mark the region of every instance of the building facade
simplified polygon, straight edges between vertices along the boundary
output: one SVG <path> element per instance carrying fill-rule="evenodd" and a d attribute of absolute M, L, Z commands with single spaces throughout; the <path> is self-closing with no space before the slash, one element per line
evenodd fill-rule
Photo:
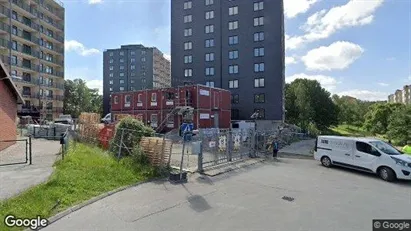
<path fill-rule="evenodd" d="M 395 93 L 388 96 L 388 102 L 391 103 L 402 103 L 407 105 L 411 105 L 411 85 L 405 85 L 402 90 L 396 90 Z"/>
<path fill-rule="evenodd" d="M 259 111 L 260 119 L 267 120 L 283 121 L 285 112 L 284 103 L 285 71 L 284 55 L 285 51 L 284 40 L 284 18 L 283 1 L 251 0 L 221 1 L 213 0 L 173 0 L 171 4 L 171 35 L 172 85 L 177 86 L 191 84 L 202 84 L 213 87 L 217 87 L 230 90 L 232 94 L 232 120 L 249 120 L 254 112 Z"/>
<path fill-rule="evenodd" d="M 105 51 L 103 55 L 103 102 L 104 114 L 110 113 L 111 102 L 110 98 L 112 93 L 127 91 L 132 91 L 145 89 L 162 88 L 171 87 L 170 66 L 170 61 L 166 59 L 161 51 L 154 47 L 146 47 L 142 45 L 125 45 L 118 49 L 110 49 Z"/>
<path fill-rule="evenodd" d="M 25 103 L 18 107 L 18 116 L 31 116 L 35 119 L 46 119 L 50 120 L 58 116 L 63 112 L 64 83 L 64 8 L 62 3 L 52 0 L 9 0 L 7 1 L 0 1 L 0 56 L 9 71 L 17 88 L 24 97 Z"/>

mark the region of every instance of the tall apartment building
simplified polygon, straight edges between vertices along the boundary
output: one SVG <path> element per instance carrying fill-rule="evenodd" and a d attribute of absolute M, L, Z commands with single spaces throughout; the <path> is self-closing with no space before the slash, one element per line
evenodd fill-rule
<path fill-rule="evenodd" d="M 103 102 L 104 114 L 109 113 L 110 111 L 110 100 L 111 94 L 116 92 L 140 90 L 145 89 L 162 88 L 171 87 L 170 66 L 170 61 L 166 59 L 161 51 L 154 47 L 146 47 L 142 45 L 124 45 L 117 49 L 109 49 L 103 52 Z"/>
<path fill-rule="evenodd" d="M 404 103 L 402 104 L 410 105 L 411 103 L 411 85 L 405 85 L 402 90 L 399 89 L 395 91 L 395 93 L 388 96 L 388 102 L 393 103 Z"/>
<path fill-rule="evenodd" d="M 18 115 L 21 116 L 29 115 L 37 119 L 46 119 L 50 120 L 62 113 L 63 106 L 64 86 L 64 8 L 62 3 L 51 0 L 0 0 L 0 56 L 6 67 L 10 72 L 16 86 L 23 96 L 26 103 L 18 108 Z"/>
<path fill-rule="evenodd" d="M 284 71 L 285 67 L 284 60 L 285 47 L 284 42 L 284 17 L 283 0 L 237 0 L 233 1 L 207 0 L 173 0 L 171 4 L 171 32 L 172 82 L 173 86 L 192 84 L 203 84 L 208 86 L 229 89 L 232 93 L 232 120 L 248 120 L 257 110 L 260 114 L 260 118 L 264 120 L 273 120 L 280 121 L 284 120 L 284 92 L 285 82 Z"/>

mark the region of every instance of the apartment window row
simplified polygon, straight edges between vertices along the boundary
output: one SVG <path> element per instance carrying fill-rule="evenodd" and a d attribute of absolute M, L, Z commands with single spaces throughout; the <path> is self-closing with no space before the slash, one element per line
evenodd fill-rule
<path fill-rule="evenodd" d="M 261 78 L 255 78 L 254 81 L 254 87 L 257 88 L 264 88 L 265 86 L 265 82 L 263 77 L 259 77 Z M 231 80 L 228 82 L 228 86 L 230 89 L 234 89 L 239 87 L 239 80 Z"/>
<path fill-rule="evenodd" d="M 130 51 L 130 55 L 133 56 L 135 56 L 136 52 L 134 51 Z M 145 55 L 146 53 L 146 51 L 145 50 L 141 50 L 141 55 Z M 124 51 L 120 51 L 119 54 L 120 56 L 124 56 L 125 52 L 124 54 Z M 115 56 L 114 55 L 114 52 L 110 52 L 109 55 L 111 57 Z"/>
<path fill-rule="evenodd" d="M 130 61 L 130 63 L 135 63 L 136 61 L 136 59 L 135 58 L 131 58 Z M 121 58 L 120 60 L 119 58 L 119 62 L 121 63 L 124 63 L 125 60 Z M 111 64 L 115 63 L 114 62 L 114 59 L 110 59 L 109 62 Z M 143 56 L 141 59 L 142 62 L 145 62 L 146 60 L 145 56 L 144 58 Z"/>

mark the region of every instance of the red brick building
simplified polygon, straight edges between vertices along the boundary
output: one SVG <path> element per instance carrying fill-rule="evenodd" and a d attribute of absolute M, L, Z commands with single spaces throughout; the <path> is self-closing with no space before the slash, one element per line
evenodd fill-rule
<path fill-rule="evenodd" d="M 23 103 L 24 101 L 21 95 L 15 86 L 12 80 L 9 75 L 9 73 L 6 69 L 2 61 L 0 59 L 0 141 L 5 140 L 15 140 L 17 137 L 17 129 L 16 125 L 17 111 L 17 105 Z M 14 144 L 13 142 L 0 142 L 0 151 Z"/>

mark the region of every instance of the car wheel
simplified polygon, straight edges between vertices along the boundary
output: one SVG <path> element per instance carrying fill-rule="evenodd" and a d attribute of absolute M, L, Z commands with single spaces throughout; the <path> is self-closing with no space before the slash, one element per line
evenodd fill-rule
<path fill-rule="evenodd" d="M 387 167 L 383 167 L 381 168 L 380 168 L 379 172 L 378 172 L 381 179 L 385 180 L 386 181 L 391 182 L 395 180 L 396 178 L 395 174 L 393 170 Z"/>
<path fill-rule="evenodd" d="M 330 158 L 326 156 L 325 156 L 321 158 L 321 162 L 324 167 L 331 167 L 332 163 Z"/>

